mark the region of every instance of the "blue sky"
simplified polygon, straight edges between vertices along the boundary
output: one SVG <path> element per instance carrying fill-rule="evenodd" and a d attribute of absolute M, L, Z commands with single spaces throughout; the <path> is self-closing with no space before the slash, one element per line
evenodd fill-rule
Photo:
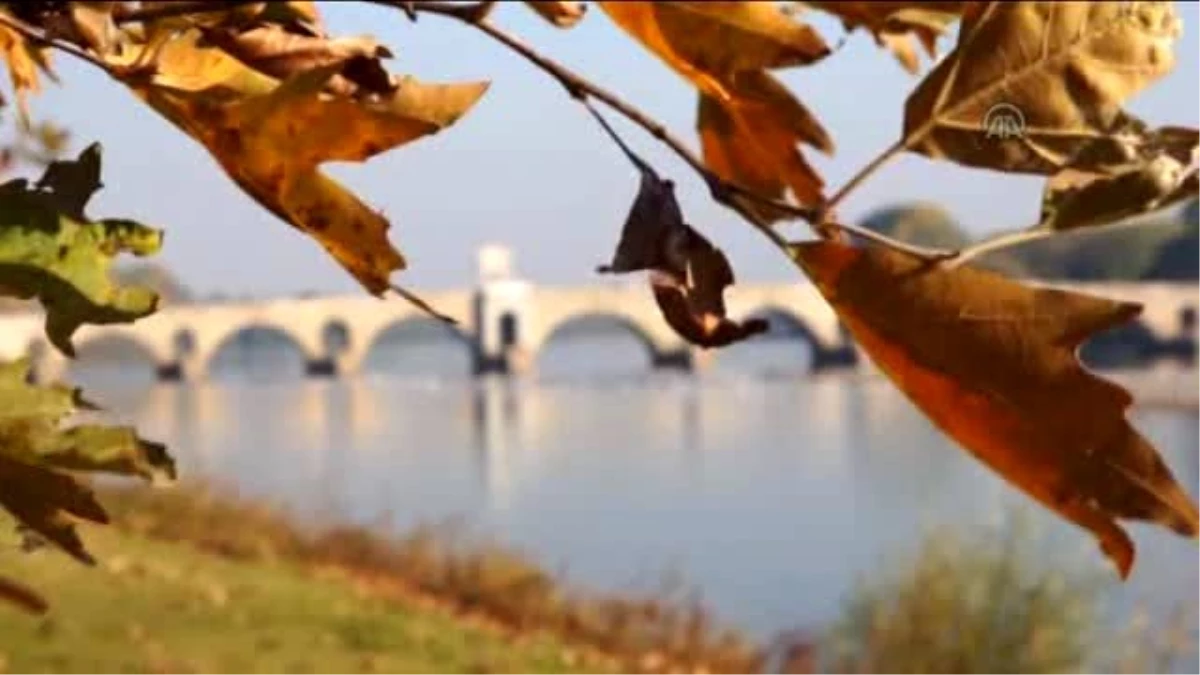
<path fill-rule="evenodd" d="M 609 257 L 638 182 L 632 168 L 579 105 L 566 97 L 556 83 L 484 35 L 451 21 L 426 15 L 414 26 L 397 11 L 348 3 L 320 3 L 335 34 L 373 34 L 396 53 L 388 68 L 432 81 L 491 79 L 494 85 L 476 108 L 452 128 L 362 164 L 333 166 L 331 171 L 392 219 L 391 239 L 410 259 L 410 269 L 394 279 L 417 289 L 468 285 L 474 282 L 476 246 L 497 241 L 512 246 L 520 272 L 543 283 L 602 283 L 592 270 Z M 49 118 L 72 129 L 77 150 L 95 139 L 105 144 L 104 187 L 89 209 L 93 215 L 133 217 L 166 230 L 162 260 L 197 292 L 263 296 L 302 292 L 358 292 L 358 287 L 317 244 L 264 211 L 227 179 L 206 152 L 104 75 L 58 54 L 55 61 L 63 84 L 32 100 L 35 119 Z M 781 76 L 830 131 L 838 148 L 833 158 L 807 153 L 833 190 L 899 135 L 904 98 L 917 82 L 867 36 L 856 31 L 838 53 L 813 67 L 782 71 Z M 498 23 L 597 82 L 632 100 L 694 144 L 695 94 L 688 84 L 618 31 L 595 7 L 572 31 L 554 29 L 516 2 L 503 4 L 493 16 Z M 910 155 L 895 161 L 861 188 L 840 209 L 844 217 L 855 222 L 876 208 L 902 201 L 938 201 L 974 234 L 1029 224 L 1037 213 L 1041 182 L 1037 177 L 994 174 Z M 799 273 L 737 216 L 710 202 L 705 189 L 689 170 L 649 137 L 621 123 L 632 144 L 663 173 L 675 179 L 687 218 L 727 251 L 741 280 L 789 280 Z M 1200 125 L 1200 13 L 1197 3 L 1178 2 L 1184 25 L 1175 71 L 1130 102 L 1129 109 L 1153 124 Z M 814 21 L 832 45 L 842 33 L 833 21 Z M 942 38 L 943 54 L 952 41 Z"/>

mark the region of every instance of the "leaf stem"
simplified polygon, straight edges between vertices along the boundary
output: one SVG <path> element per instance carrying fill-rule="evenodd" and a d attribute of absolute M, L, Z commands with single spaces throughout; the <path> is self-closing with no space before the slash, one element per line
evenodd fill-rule
<path fill-rule="evenodd" d="M 945 269 L 953 269 L 985 254 L 1016 245 L 1051 237 L 1056 234 L 1055 230 L 1039 228 L 1026 229 L 1003 233 L 967 247 L 961 250 L 944 262 Z"/>
<path fill-rule="evenodd" d="M 826 216 L 833 213 L 834 208 L 838 205 L 852 192 L 856 189 L 868 178 L 905 149 L 906 145 L 905 139 L 900 139 L 884 150 L 869 163 L 863 167 L 828 200 L 821 210 L 820 220 L 824 220 Z"/>
<path fill-rule="evenodd" d="M 812 216 L 812 211 L 756 195 L 745 189 L 725 181 L 708 169 L 701 158 L 662 124 L 629 102 L 540 53 L 520 39 L 489 22 L 476 18 L 481 13 L 477 5 L 456 5 L 437 1 L 401 3 L 397 0 L 366 0 L 375 4 L 396 7 L 402 4 L 409 5 L 419 13 L 427 13 L 455 19 L 468 24 L 509 48 L 558 81 L 571 97 L 588 106 L 588 99 L 598 100 L 644 130 L 669 148 L 706 182 L 715 200 L 736 212 L 749 222 L 782 251 L 788 252 L 788 242 L 766 222 L 731 198 L 735 194 L 742 194 L 755 200 L 777 205 L 800 217 Z"/>

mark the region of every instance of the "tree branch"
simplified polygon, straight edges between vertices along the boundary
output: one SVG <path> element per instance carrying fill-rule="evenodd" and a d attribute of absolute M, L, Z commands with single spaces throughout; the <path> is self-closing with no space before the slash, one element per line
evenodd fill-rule
<path fill-rule="evenodd" d="M 254 4 L 254 0 L 208 0 L 186 1 L 177 0 L 169 3 L 161 3 L 133 8 L 118 6 L 113 15 L 114 22 L 119 24 L 150 21 L 159 19 L 210 13 L 224 12 L 239 6 Z"/>
<path fill-rule="evenodd" d="M 667 146 L 706 182 L 714 199 L 739 214 L 787 254 L 788 242 L 770 224 L 737 202 L 733 197 L 739 195 L 809 222 L 822 236 L 821 227 L 826 226 L 851 233 L 881 245 L 926 258 L 937 259 L 951 257 L 953 253 L 914 246 L 864 228 L 833 222 L 823 223 L 822 219 L 830 208 L 816 209 L 799 206 L 765 196 L 721 178 L 707 168 L 701 158 L 662 124 L 629 102 L 538 52 L 523 41 L 485 20 L 477 20 L 482 3 L 466 5 L 434 1 L 401 2 L 397 0 L 366 0 L 371 3 L 392 7 L 410 8 L 416 11 L 450 18 L 469 24 L 510 49 L 557 80 L 572 98 L 585 103 L 590 98 L 602 102 Z M 889 158 L 882 157 L 866 168 L 839 192 L 839 200 Z"/>
<path fill-rule="evenodd" d="M 943 266 L 947 269 L 951 269 L 959 267 L 968 262 L 985 254 L 1020 244 L 1047 238 L 1057 233 L 1051 229 L 1035 228 L 1020 230 L 1009 232 L 1005 232 L 962 249 L 946 259 Z"/>

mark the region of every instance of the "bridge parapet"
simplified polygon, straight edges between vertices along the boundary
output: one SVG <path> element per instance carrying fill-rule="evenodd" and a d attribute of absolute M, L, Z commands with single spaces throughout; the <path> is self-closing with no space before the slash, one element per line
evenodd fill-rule
<path fill-rule="evenodd" d="M 388 328 L 408 320 L 430 320 L 422 311 L 401 300 L 357 295 L 167 306 L 156 314 L 131 324 L 81 327 L 73 341 L 80 351 L 96 339 L 125 338 L 140 347 L 162 375 L 197 380 L 207 376 L 218 353 L 237 333 L 252 328 L 268 328 L 284 334 L 296 345 L 315 372 L 353 374 L 360 370 L 370 350 Z M 527 372 L 555 333 L 574 320 L 596 315 L 619 321 L 643 342 L 656 366 L 698 368 L 712 360 L 714 353 L 694 348 L 678 337 L 662 318 L 644 281 L 577 287 L 544 287 L 511 277 L 495 277 L 484 280 L 479 289 L 421 293 L 426 300 L 458 321 L 457 335 L 470 345 L 478 371 Z M 792 319 L 813 346 L 818 366 L 846 363 L 842 357 L 854 350 L 832 309 L 810 284 L 738 284 L 727 291 L 727 307 L 734 318 L 766 312 Z M 1200 285 L 1171 283 L 1089 284 L 1037 281 L 1039 285 L 1061 287 L 1102 296 L 1138 302 L 1145 306 L 1139 322 L 1158 339 L 1196 342 L 1196 311 L 1200 304 Z M 41 313 L 0 314 L 0 358 L 14 359 L 40 344 L 37 370 L 50 376 L 62 373 L 68 362 L 45 342 Z"/>

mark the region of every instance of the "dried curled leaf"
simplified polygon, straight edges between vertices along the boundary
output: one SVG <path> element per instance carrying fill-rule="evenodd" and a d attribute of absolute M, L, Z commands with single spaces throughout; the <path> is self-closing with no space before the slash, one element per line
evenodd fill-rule
<path fill-rule="evenodd" d="M 577 1 L 549 0 L 525 0 L 525 4 L 553 25 L 562 28 L 570 28 L 577 24 L 585 16 L 587 7 L 585 3 Z"/>
<path fill-rule="evenodd" d="M 284 80 L 312 69 L 325 67 L 335 64 L 341 66 L 329 83 L 331 91 L 349 96 L 358 92 L 385 94 L 395 91 L 397 85 L 379 60 L 393 56 L 388 49 L 369 36 L 330 38 L 292 32 L 277 24 L 267 24 L 244 30 L 224 26 L 202 29 L 205 41 L 219 48 L 253 69 L 280 80 Z"/>
<path fill-rule="evenodd" d="M 806 4 L 839 17 L 847 31 L 862 27 L 869 31 L 880 46 L 884 46 L 891 50 L 903 67 L 914 75 L 920 68 L 917 53 L 913 46 L 914 40 L 920 44 L 930 58 L 936 57 L 936 41 L 959 16 L 965 3 L 954 1 L 902 1 L 878 0 L 862 2 L 807 2 Z"/>
<path fill-rule="evenodd" d="M 1139 123 L 1124 135 L 1129 153 L 1125 161 L 1110 165 L 1097 164 L 1101 157 L 1085 149 L 1071 164 L 1048 179 L 1044 190 L 1040 228 L 1055 230 L 1067 230 L 1104 225 L 1169 207 L 1197 196 L 1197 159 L 1200 154 L 1200 135 L 1195 128 L 1165 127 L 1152 131 L 1144 130 Z M 1107 138 L 1103 146 L 1112 146 Z"/>
<path fill-rule="evenodd" d="M 1067 166 L 1083 146 L 1104 138 L 1122 120 L 1124 101 L 1174 68 L 1173 48 L 1181 27 L 1172 2 L 974 2 L 964 14 L 957 46 L 919 85 L 906 102 L 903 135 L 908 150 L 965 165 L 1013 172 L 1051 174 Z"/>
<path fill-rule="evenodd" d="M 788 189 L 799 204 L 812 205 L 822 202 L 823 181 L 796 148 L 805 143 L 831 155 L 834 143 L 814 116 L 766 70 L 813 63 L 830 54 L 830 49 L 813 28 L 786 16 L 773 2 L 599 2 L 602 9 L 620 27 L 695 86 L 700 94 L 698 125 L 706 165 L 721 178 L 764 197 L 783 198 Z M 764 209 L 748 201 L 743 204 L 770 221 L 781 219 L 782 212 Z"/>
<path fill-rule="evenodd" d="M 0 186 L 0 287 L 5 294 L 22 299 L 37 298 L 45 308 L 47 337 L 63 354 L 72 355 L 71 335 L 82 324 L 128 323 L 155 312 L 159 296 L 147 287 L 118 285 L 107 274 L 114 257 L 125 251 L 141 257 L 158 252 L 163 233 L 132 221 L 120 219 L 90 220 L 82 214 L 86 203 L 99 186 L 100 146 L 94 143 L 75 160 L 53 163 L 32 190 L 25 179 L 15 179 Z"/>
<path fill-rule="evenodd" d="M 229 176 L 249 195 L 285 222 L 313 237 L 370 292 L 379 296 L 390 288 L 389 274 L 405 267 L 405 260 L 387 239 L 388 221 L 339 184 L 318 171 L 320 165 L 329 161 L 362 161 L 447 127 L 473 107 L 489 86 L 486 82 L 443 85 L 422 83 L 413 78 L 401 78 L 387 96 L 349 96 L 329 91 L 330 79 L 345 72 L 344 61 L 302 71 L 282 83 L 249 67 L 217 47 L 197 45 L 199 30 L 192 30 L 166 43 L 159 54 L 156 73 L 150 79 L 131 77 L 127 82 L 146 102 L 206 147 Z"/>
<path fill-rule="evenodd" d="M 985 464 L 1038 501 L 1094 535 L 1123 578 L 1129 574 L 1136 553 L 1132 540 L 1116 522 L 1117 518 L 1155 522 L 1189 538 L 1198 535 L 1197 508 L 1150 443 L 1134 429 L 1124 415 L 1132 400 L 1124 389 L 1085 370 L 1076 357 L 1077 350 L 1088 337 L 1126 322 L 1139 314 L 1141 306 L 1052 289 L 1026 287 L 992 273 L 965 267 L 946 269 L 905 253 L 876 248 L 862 249 L 827 241 L 793 245 L 792 254 L 873 361 L 935 424 Z"/>
<path fill-rule="evenodd" d="M 760 318 L 738 323 L 727 318 L 723 297 L 724 289 L 735 282 L 732 270 L 723 253 L 684 221 L 670 181 L 662 180 L 646 164 L 635 159 L 641 173 L 640 189 L 623 226 L 621 238 L 611 264 L 597 268 L 600 273 L 621 273 L 650 270 L 650 281 L 655 299 L 666 321 L 676 333 L 691 343 L 707 348 L 724 346 L 767 330 L 767 323 Z"/>

